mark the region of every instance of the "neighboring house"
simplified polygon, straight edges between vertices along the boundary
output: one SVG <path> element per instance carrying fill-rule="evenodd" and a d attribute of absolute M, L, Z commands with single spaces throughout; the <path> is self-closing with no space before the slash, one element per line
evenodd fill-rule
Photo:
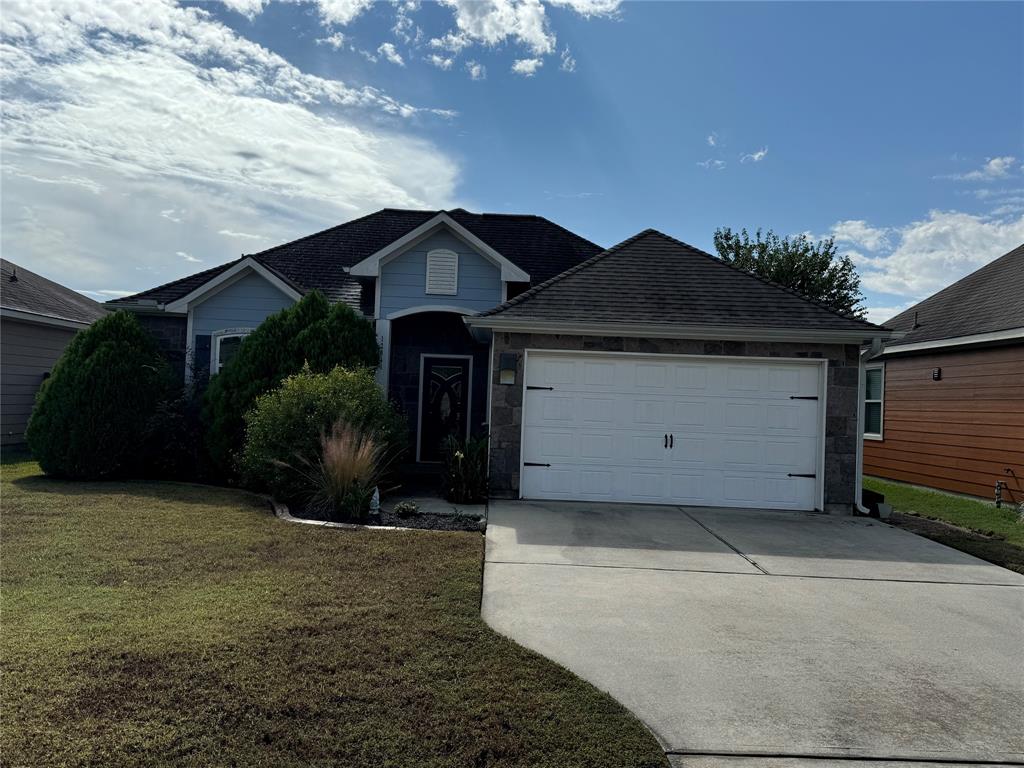
<path fill-rule="evenodd" d="M 100 304 L 76 292 L 5 260 L 0 260 L 0 432 L 0 441 L 4 445 L 24 444 L 24 434 L 37 392 L 75 333 L 107 313 Z"/>
<path fill-rule="evenodd" d="M 493 494 L 535 498 L 850 511 L 858 491 L 860 347 L 890 335 L 887 329 L 838 314 L 659 233 L 647 231 L 607 251 L 540 217 L 389 209 L 111 304 L 131 309 L 160 334 L 164 347 L 203 372 L 215 372 L 244 336 L 265 317 L 317 287 L 333 301 L 345 301 L 374 320 L 384 353 L 379 379 L 409 415 L 418 463 L 437 462 L 441 439 L 448 434 L 491 434 L 490 478 Z"/>
<path fill-rule="evenodd" d="M 881 353 L 868 360 L 865 399 L 864 472 L 871 475 L 993 499 L 997 483 L 1005 483 L 1004 499 L 1024 502 L 1024 244 L 888 321 L 885 325 L 905 335 L 886 344 Z"/>

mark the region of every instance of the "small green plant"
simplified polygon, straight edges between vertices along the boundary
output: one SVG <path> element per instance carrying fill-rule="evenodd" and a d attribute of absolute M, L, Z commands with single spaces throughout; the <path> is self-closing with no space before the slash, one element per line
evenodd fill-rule
<path fill-rule="evenodd" d="M 298 454 L 294 463 L 275 460 L 276 465 L 297 475 L 305 486 L 306 510 L 330 520 L 361 522 L 366 519 L 374 492 L 386 474 L 392 458 L 384 441 L 373 430 L 364 430 L 340 419 L 331 427 L 330 432 L 321 434 L 319 456 L 313 459 Z"/>
<path fill-rule="evenodd" d="M 377 441 L 385 447 L 389 456 L 395 457 L 403 451 L 407 442 L 406 420 L 389 403 L 369 370 L 350 370 L 336 368 L 327 373 L 315 373 L 306 367 L 299 373 L 289 377 L 276 389 L 260 397 L 245 418 L 245 440 L 239 464 L 243 480 L 248 487 L 268 491 L 280 500 L 290 504 L 307 494 L 309 484 L 284 466 L 294 463 L 297 455 L 314 461 L 322 451 L 321 435 L 330 434 L 338 419 L 366 433 L 372 433 Z"/>
<path fill-rule="evenodd" d="M 396 516 L 405 518 L 414 516 L 419 513 L 419 507 L 417 503 L 409 500 L 405 500 L 395 504 L 392 511 Z"/>
<path fill-rule="evenodd" d="M 488 495 L 488 480 L 487 476 L 489 440 L 487 436 L 476 438 L 463 442 L 450 435 L 445 441 L 444 448 L 442 483 L 442 493 L 445 499 L 453 503 L 479 503 L 485 501 Z"/>

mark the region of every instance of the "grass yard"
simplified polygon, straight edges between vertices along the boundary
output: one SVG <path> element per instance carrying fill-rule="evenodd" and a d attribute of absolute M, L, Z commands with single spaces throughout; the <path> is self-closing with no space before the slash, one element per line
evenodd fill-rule
<path fill-rule="evenodd" d="M 992 504 L 869 477 L 864 477 L 864 487 L 882 494 L 895 511 L 921 520 L 894 518 L 894 522 L 939 542 L 1018 572 L 1024 573 L 1024 524 L 1020 521 L 1011 503 L 998 509 Z M 965 532 L 942 525 L 928 525 L 927 520 L 939 521 L 968 530 Z"/>
<path fill-rule="evenodd" d="M 159 766 L 180 765 L 359 766 L 667 766 L 652 734 L 615 701 L 565 670 L 493 633 L 479 618 L 482 536 L 470 533 L 415 533 L 324 530 L 277 521 L 257 498 L 239 491 L 170 483 L 70 483 L 43 478 L 34 463 L 23 461 L 2 466 L 2 717 L 0 751 L 7 766 Z"/>

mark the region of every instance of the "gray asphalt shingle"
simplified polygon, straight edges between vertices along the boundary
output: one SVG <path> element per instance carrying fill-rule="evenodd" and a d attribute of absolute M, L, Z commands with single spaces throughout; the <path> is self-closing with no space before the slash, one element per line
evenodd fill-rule
<path fill-rule="evenodd" d="M 106 314 L 106 310 L 97 302 L 71 289 L 50 280 L 6 260 L 0 260 L 0 307 L 76 322 L 91 323 Z"/>

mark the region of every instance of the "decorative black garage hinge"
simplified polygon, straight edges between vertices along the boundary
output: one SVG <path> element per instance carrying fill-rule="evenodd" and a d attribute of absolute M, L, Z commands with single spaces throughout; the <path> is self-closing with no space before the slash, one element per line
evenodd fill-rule
<path fill-rule="evenodd" d="M 820 398 L 817 396 L 790 396 L 790 400 L 817 400 Z"/>
<path fill-rule="evenodd" d="M 547 387 L 541 386 L 527 385 L 526 390 L 544 390 L 553 391 L 554 388 L 549 386 Z"/>
<path fill-rule="evenodd" d="M 524 462 L 524 466 L 543 467 L 549 467 L 552 466 L 548 463 L 546 463 Z"/>
<path fill-rule="evenodd" d="M 812 473 L 808 474 L 802 473 L 787 473 L 788 478 L 789 477 L 815 478 L 816 478 L 816 474 Z"/>

